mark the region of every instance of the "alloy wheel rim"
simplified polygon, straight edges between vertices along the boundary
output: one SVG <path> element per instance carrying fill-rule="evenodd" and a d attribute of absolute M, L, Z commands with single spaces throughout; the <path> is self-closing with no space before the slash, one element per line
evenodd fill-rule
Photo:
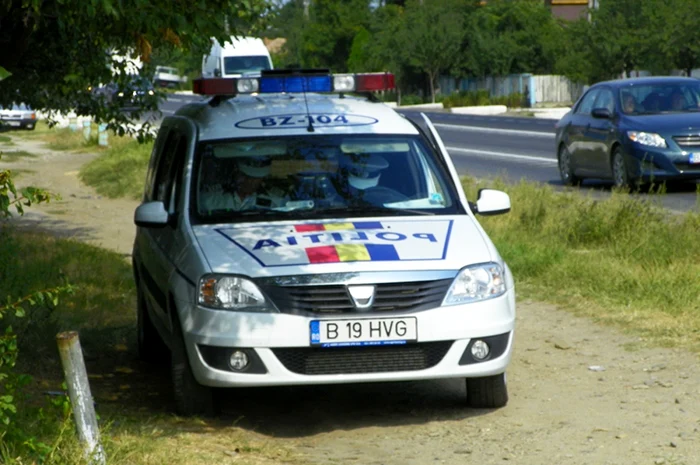
<path fill-rule="evenodd" d="M 568 180 L 570 179 L 569 165 L 570 165 L 569 155 L 567 150 L 563 149 L 560 154 L 559 163 L 560 173 L 563 179 Z"/>
<path fill-rule="evenodd" d="M 615 180 L 617 185 L 620 186 L 624 185 L 625 181 L 624 170 L 624 163 L 621 156 L 619 154 L 615 156 L 614 162 Z"/>

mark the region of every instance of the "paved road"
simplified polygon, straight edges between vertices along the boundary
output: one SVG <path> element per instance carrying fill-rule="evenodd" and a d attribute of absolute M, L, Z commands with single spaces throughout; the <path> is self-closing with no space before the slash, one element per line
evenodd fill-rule
<path fill-rule="evenodd" d="M 458 172 L 481 178 L 501 177 L 510 182 L 515 182 L 524 179 L 551 185 L 558 189 L 563 188 L 558 176 L 554 147 L 554 120 L 525 117 L 459 115 L 442 112 L 425 111 L 438 130 L 454 161 Z M 668 195 L 660 197 L 662 204 L 671 210 L 684 211 L 691 210 L 700 211 L 696 183 L 679 183 L 668 186 Z M 610 193 L 611 182 L 588 180 L 580 187 L 579 191 L 602 199 Z M 197 96 L 173 95 L 160 106 L 164 116 L 172 114 L 184 104 L 201 99 Z M 421 124 L 420 112 L 413 110 L 400 110 L 405 115 Z M 641 199 L 649 198 L 650 194 L 634 194 Z"/>

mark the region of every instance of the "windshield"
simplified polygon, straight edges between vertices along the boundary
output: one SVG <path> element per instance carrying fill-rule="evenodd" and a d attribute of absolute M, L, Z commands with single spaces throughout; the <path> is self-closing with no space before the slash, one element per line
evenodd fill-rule
<path fill-rule="evenodd" d="M 252 72 L 258 72 L 262 70 L 266 70 L 271 69 L 270 59 L 266 56 L 237 56 L 233 57 L 224 57 L 224 74 L 240 74 Z"/>
<path fill-rule="evenodd" d="M 652 84 L 633 84 L 620 89 L 620 101 L 622 110 L 626 114 L 652 114 L 672 112 L 695 112 L 700 111 L 700 81 L 696 82 L 675 82 Z"/>
<path fill-rule="evenodd" d="M 193 210 L 201 222 L 255 221 L 257 216 L 270 220 L 275 218 L 323 217 L 334 211 L 338 215 L 356 216 L 445 214 L 462 212 L 445 168 L 437 163 L 435 155 L 418 136 L 354 135 L 350 136 L 307 136 L 204 142 L 200 144 L 193 182 Z"/>

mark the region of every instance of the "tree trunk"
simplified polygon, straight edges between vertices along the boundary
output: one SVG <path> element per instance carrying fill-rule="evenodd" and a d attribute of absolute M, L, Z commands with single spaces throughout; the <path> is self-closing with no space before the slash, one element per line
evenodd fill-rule
<path fill-rule="evenodd" d="M 431 99 L 431 103 L 435 103 L 435 83 L 434 81 L 436 73 L 432 72 L 433 71 L 428 71 L 429 83 L 430 83 Z"/>

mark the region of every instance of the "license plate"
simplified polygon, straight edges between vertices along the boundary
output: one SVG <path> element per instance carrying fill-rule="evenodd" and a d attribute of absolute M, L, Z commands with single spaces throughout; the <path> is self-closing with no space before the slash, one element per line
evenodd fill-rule
<path fill-rule="evenodd" d="M 398 345 L 417 341 L 417 319 L 413 317 L 400 318 L 355 319 L 337 320 L 313 320 L 310 325 L 311 346 L 328 347 L 336 347 L 382 345 Z"/>
<path fill-rule="evenodd" d="M 698 153 L 690 153 L 689 159 L 689 163 L 693 164 L 698 163 L 700 163 L 700 152 L 696 152 Z"/>
<path fill-rule="evenodd" d="M 16 127 L 20 126 L 20 122 L 10 121 L 5 124 L 8 124 L 10 126 Z"/>

